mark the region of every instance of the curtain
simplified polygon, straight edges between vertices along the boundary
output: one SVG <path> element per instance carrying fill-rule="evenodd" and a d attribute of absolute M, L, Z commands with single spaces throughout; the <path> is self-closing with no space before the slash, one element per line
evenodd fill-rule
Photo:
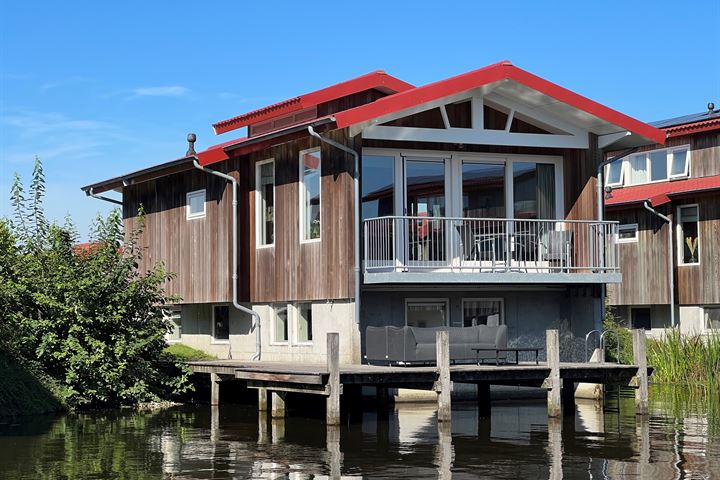
<path fill-rule="evenodd" d="M 553 164 L 537 163 L 537 193 L 538 219 L 555 219 L 556 215 L 555 204 L 556 206 L 555 176 L 555 168 Z"/>

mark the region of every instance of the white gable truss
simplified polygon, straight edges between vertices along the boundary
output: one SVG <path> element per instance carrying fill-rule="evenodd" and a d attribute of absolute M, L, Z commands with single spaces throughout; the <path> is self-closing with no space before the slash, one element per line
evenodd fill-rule
<path fill-rule="evenodd" d="M 351 127 L 351 136 L 361 132 L 364 139 L 488 145 L 588 149 L 589 145 L 588 131 L 561 118 L 519 102 L 493 91 L 492 85 L 476 89 L 425 103 L 408 109 L 383 116 L 364 124 Z M 427 128 L 381 125 L 388 122 L 430 110 L 439 107 L 445 128 Z M 471 100 L 471 128 L 452 127 L 448 118 L 446 105 L 460 102 Z M 484 105 L 507 114 L 507 120 L 504 130 L 484 128 Z M 511 132 L 511 126 L 515 118 L 547 131 L 548 133 L 529 133 Z"/>

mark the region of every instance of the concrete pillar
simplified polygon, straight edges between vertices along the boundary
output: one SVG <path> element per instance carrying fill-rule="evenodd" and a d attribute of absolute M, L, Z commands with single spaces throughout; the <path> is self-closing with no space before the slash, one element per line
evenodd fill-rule
<path fill-rule="evenodd" d="M 271 440 L 273 444 L 282 443 L 285 438 L 285 418 L 271 418 L 271 432 L 272 440 Z"/>
<path fill-rule="evenodd" d="M 271 412 L 271 416 L 273 419 L 278 418 L 284 418 L 286 413 L 285 402 L 285 392 L 277 392 L 273 391 L 271 394 L 272 401 Z"/>
<path fill-rule="evenodd" d="M 211 397 L 210 402 L 211 406 L 215 406 L 219 405 L 220 387 L 220 376 L 215 373 L 210 373 L 211 393 Z"/>
<path fill-rule="evenodd" d="M 258 388 L 258 412 L 268 412 L 268 394 L 267 389 L 263 388 Z"/>
<path fill-rule="evenodd" d="M 340 393 L 339 370 L 339 333 L 335 332 L 331 332 L 327 334 L 327 367 L 329 374 L 328 381 L 328 385 L 329 394 L 326 400 L 326 425 L 340 425 Z"/>
<path fill-rule="evenodd" d="M 649 400 L 647 367 L 646 344 L 646 335 L 644 329 L 635 329 L 632 331 L 633 337 L 633 350 L 634 362 L 638 367 L 638 371 L 636 376 L 637 380 L 637 387 L 635 391 L 635 403 L 637 415 L 645 415 L 649 414 Z"/>
<path fill-rule="evenodd" d="M 550 369 L 548 397 L 548 416 L 552 418 L 561 417 L 561 393 L 560 370 L 559 347 L 559 334 L 558 330 L 546 330 L 546 350 L 547 362 Z"/>
<path fill-rule="evenodd" d="M 451 422 L 451 397 L 452 385 L 450 377 L 449 332 L 446 330 L 436 331 L 436 352 L 438 375 L 438 384 L 439 389 L 438 396 L 438 422 Z"/>

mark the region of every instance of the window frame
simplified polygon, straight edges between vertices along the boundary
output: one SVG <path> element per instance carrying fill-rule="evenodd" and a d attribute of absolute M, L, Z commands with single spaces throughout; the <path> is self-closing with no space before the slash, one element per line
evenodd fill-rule
<path fill-rule="evenodd" d="M 211 337 L 211 344 L 216 345 L 222 345 L 230 343 L 230 307 L 225 304 L 212 304 L 212 314 Z M 228 339 L 218 339 L 216 336 L 216 330 L 215 332 L 216 324 L 216 307 L 223 307 L 227 308 L 228 312 L 227 320 L 228 322 Z"/>
<path fill-rule="evenodd" d="M 309 326 L 310 340 L 300 340 L 299 335 L 299 320 L 301 316 L 301 308 L 304 304 L 310 307 L 311 316 L 313 313 L 313 302 L 303 301 L 302 302 L 298 302 L 293 305 L 294 316 L 293 314 L 294 322 L 293 321 L 294 326 L 293 330 L 294 334 L 294 345 L 303 346 L 309 346 L 313 345 L 312 324 L 313 324 L 312 319 Z"/>
<path fill-rule="evenodd" d="M 720 331 L 720 329 L 716 329 L 712 328 L 709 324 L 710 319 L 709 310 L 720 310 L 720 307 L 716 306 L 702 306 L 703 313 L 704 331 L 705 333 Z"/>
<path fill-rule="evenodd" d="M 616 160 L 620 166 L 620 176 L 618 182 L 612 182 L 612 183 L 608 181 L 609 177 L 610 166 L 616 162 L 612 162 L 606 165 L 605 170 L 605 186 L 613 187 L 622 186 L 624 185 L 625 177 L 626 163 L 624 159 Z"/>
<path fill-rule="evenodd" d="M 166 340 L 168 344 L 182 343 L 182 308 L 179 306 L 170 306 L 165 309 L 165 315 L 171 323 L 173 320 L 171 319 L 177 315 L 180 319 L 180 322 L 178 326 L 178 330 L 179 334 L 177 339 L 171 337 L 172 333 L 168 332 L 166 335 Z"/>
<path fill-rule="evenodd" d="M 314 243 L 322 240 L 322 188 L 322 150 L 319 146 L 306 149 L 300 151 L 298 157 L 298 171 L 299 175 L 298 179 L 299 209 L 299 239 L 301 244 L 306 243 Z M 320 152 L 320 161 L 318 167 L 318 191 L 320 215 L 320 229 L 319 236 L 315 238 L 306 239 L 304 230 L 306 213 L 305 210 L 304 194 L 306 190 L 303 163 L 302 159 L 305 154 Z"/>
<path fill-rule="evenodd" d="M 698 203 L 689 203 L 691 204 L 678 205 L 675 212 L 676 216 L 676 232 L 677 254 L 677 266 L 698 266 L 702 263 L 700 261 L 702 250 L 702 245 L 700 225 L 700 209 Z M 697 252 L 697 262 L 689 263 L 684 263 L 684 243 L 681 218 L 681 210 L 685 208 L 692 208 L 692 207 L 696 208 L 697 214 L 697 237 L 698 241 Z"/>
<path fill-rule="evenodd" d="M 639 225 L 636 223 L 630 223 L 626 224 L 620 224 L 618 227 L 618 231 L 616 239 L 616 243 L 637 243 L 639 238 Z M 631 228 L 634 230 L 634 234 L 633 238 L 625 239 L 620 237 L 620 232 L 623 228 L 623 227 L 627 228 Z"/>
<path fill-rule="evenodd" d="M 276 192 L 276 179 L 275 158 L 270 158 L 256 162 L 256 168 L 255 177 L 256 181 L 255 196 L 255 245 L 257 249 L 260 249 L 274 247 L 275 243 L 276 229 L 276 220 L 275 213 L 277 209 L 275 203 L 277 199 Z M 264 229 L 264 224 L 262 214 L 262 197 L 260 193 L 261 167 L 267 163 L 272 163 L 273 173 L 273 199 L 274 203 L 273 210 L 273 242 L 264 244 L 261 243 L 262 229 Z"/>
<path fill-rule="evenodd" d="M 271 336 L 269 344 L 272 346 L 291 346 L 291 336 L 292 330 L 290 326 L 291 318 L 292 304 L 288 303 L 271 303 L 270 308 L 272 313 L 271 332 Z M 286 325 L 287 333 L 285 341 L 277 341 L 277 313 L 276 309 L 284 307 L 286 311 Z"/>
<path fill-rule="evenodd" d="M 632 186 L 664 182 L 673 180 L 690 178 L 692 151 L 689 144 L 649 150 L 641 152 L 636 152 L 621 160 L 622 164 L 621 179 L 620 183 L 606 183 L 606 186 L 615 186 L 619 187 L 626 186 Z M 652 164 L 650 158 L 650 154 L 660 152 L 665 152 L 667 177 L 657 180 L 651 180 L 652 176 Z M 631 173 L 631 160 L 642 155 L 645 157 L 645 165 L 646 177 L 645 181 L 634 183 L 630 183 Z M 674 155 L 676 151 L 686 151 L 685 170 L 680 174 L 672 175 L 672 163 L 674 159 Z M 606 180 L 607 178 L 607 169 L 606 171 Z"/>
<path fill-rule="evenodd" d="M 690 175 L 690 171 L 691 151 L 689 145 L 683 145 L 685 146 L 673 147 L 668 149 L 668 180 L 682 178 L 688 178 Z M 674 157 L 675 151 L 686 150 L 685 168 L 683 174 L 672 175 L 672 164 Z"/>
<path fill-rule="evenodd" d="M 500 297 L 463 297 L 461 300 L 462 321 L 460 326 L 464 328 L 464 324 L 465 302 L 477 301 L 500 302 L 500 320 L 499 325 L 505 325 L 505 305 L 504 298 Z"/>
<path fill-rule="evenodd" d="M 186 193 L 186 220 L 192 220 L 206 217 L 206 209 L 207 198 L 206 189 L 200 189 L 192 191 Z M 202 195 L 203 201 L 202 203 L 203 207 L 202 212 L 191 213 L 191 198 Z"/>
<path fill-rule="evenodd" d="M 449 297 L 443 298 L 405 298 L 404 307 L 404 326 L 408 326 L 407 322 L 408 320 L 408 307 L 410 303 L 419 304 L 436 304 L 443 303 L 445 304 L 446 318 L 446 323 L 443 327 L 448 327 L 451 325 L 450 304 Z"/>

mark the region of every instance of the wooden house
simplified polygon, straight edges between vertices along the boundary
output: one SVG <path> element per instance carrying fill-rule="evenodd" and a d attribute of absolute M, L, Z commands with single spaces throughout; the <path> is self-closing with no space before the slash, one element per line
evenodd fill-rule
<path fill-rule="evenodd" d="M 581 336 L 601 324 L 603 288 L 621 281 L 616 222 L 600 220 L 598 173 L 608 151 L 663 143 L 666 133 L 505 62 L 418 87 L 378 71 L 214 124 L 216 134 L 225 134 L 245 127 L 247 134 L 173 161 L 83 187 L 95 197 L 109 190 L 120 192 L 127 230 L 137 227 L 137 209 L 142 205 L 146 213 L 142 243 L 145 267 L 162 260 L 178 276 L 167 285 L 168 292 L 183 299 L 169 311 L 177 327 L 170 337 L 224 358 L 306 361 L 324 361 L 326 331 L 340 331 L 342 362 L 362 362 L 365 328 L 371 325 L 460 326 L 507 323 L 511 341 L 543 335 L 548 326 L 563 324 Z M 233 224 L 237 224 L 237 242 L 232 243 Z M 236 250 L 237 272 L 233 272 L 233 246 Z M 233 206 L 233 184 L 237 190 L 237 204 Z M 233 305 L 233 274 L 237 300 Z"/>
<path fill-rule="evenodd" d="M 667 134 L 666 143 L 646 146 L 606 166 L 606 217 L 620 222 L 618 239 L 623 278 L 622 284 L 615 284 L 608 289 L 609 301 L 620 320 L 637 328 L 660 329 L 675 325 L 687 333 L 703 333 L 720 326 L 720 112 L 711 104 L 706 112 L 652 123 Z"/>

